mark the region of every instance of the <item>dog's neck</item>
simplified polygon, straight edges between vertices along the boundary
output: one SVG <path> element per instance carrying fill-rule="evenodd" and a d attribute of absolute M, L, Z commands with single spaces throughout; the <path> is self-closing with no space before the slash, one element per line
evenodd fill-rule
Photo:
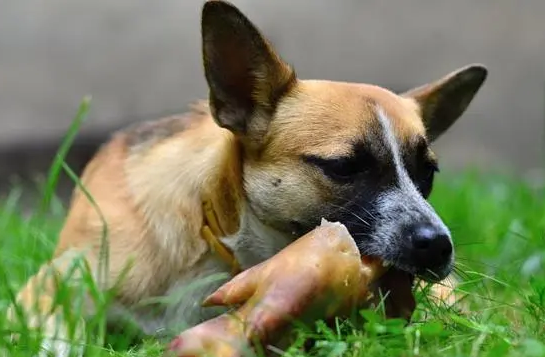
<path fill-rule="evenodd" d="M 225 151 L 217 153 L 218 160 L 213 178 L 214 184 L 210 186 L 210 191 L 204 198 L 212 203 L 221 231 L 225 233 L 225 237 L 218 237 L 233 253 L 242 269 L 246 269 L 269 258 L 293 241 L 292 235 L 283 233 L 266 225 L 259 220 L 248 203 L 245 194 L 243 184 L 242 149 L 234 137 L 225 137 L 224 140 L 228 140 L 230 144 L 223 147 Z"/>
<path fill-rule="evenodd" d="M 242 211 L 239 231 L 232 235 L 226 237 L 222 240 L 233 252 L 243 270 L 255 265 L 273 256 L 293 241 L 292 235 L 283 233 L 264 224 L 259 220 L 248 204 L 244 204 Z"/>
<path fill-rule="evenodd" d="M 211 201 L 221 229 L 226 235 L 219 238 L 233 253 L 241 268 L 246 269 L 269 258 L 286 246 L 293 240 L 292 236 L 276 230 L 266 225 L 259 220 L 246 200 L 241 181 L 239 186 L 235 180 L 235 174 L 232 165 L 223 166 L 227 171 L 225 176 L 218 176 L 217 185 L 214 190 L 215 194 L 210 196 Z"/>
<path fill-rule="evenodd" d="M 202 194 L 202 198 L 203 202 L 210 202 L 218 222 L 220 230 L 226 235 L 231 235 L 240 230 L 240 217 L 242 213 L 243 201 L 242 163 L 241 156 L 238 144 L 234 138 L 226 137 L 228 144 L 220 147 L 217 153 L 218 160 L 215 165 L 212 173 L 209 174 L 207 179 L 210 183 Z"/>

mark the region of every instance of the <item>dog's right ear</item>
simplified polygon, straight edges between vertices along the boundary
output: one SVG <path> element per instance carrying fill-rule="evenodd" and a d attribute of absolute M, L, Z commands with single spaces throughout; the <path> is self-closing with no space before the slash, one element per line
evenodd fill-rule
<path fill-rule="evenodd" d="M 250 136 L 253 141 L 265 133 L 278 100 L 291 89 L 296 80 L 294 70 L 276 54 L 272 47 L 259 31 L 236 7 L 225 1 L 211 0 L 203 5 L 201 26 L 203 59 L 205 75 L 210 90 L 209 98 L 212 114 L 218 125 L 228 129 L 240 136 Z"/>

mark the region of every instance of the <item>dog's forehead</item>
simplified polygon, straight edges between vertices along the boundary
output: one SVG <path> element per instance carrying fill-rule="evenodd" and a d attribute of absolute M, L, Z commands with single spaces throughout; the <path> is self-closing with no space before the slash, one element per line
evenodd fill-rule
<path fill-rule="evenodd" d="M 325 156 L 349 154 L 353 147 L 354 141 L 374 140 L 381 127 L 378 110 L 387 116 L 393 134 L 400 143 L 415 142 L 425 136 L 425 129 L 419 114 L 419 108 L 414 100 L 402 97 L 384 88 L 374 85 L 315 80 L 308 80 L 299 82 L 290 94 L 280 102 L 270 128 L 271 149 L 288 150 L 294 153 L 305 153 L 320 154 Z"/>

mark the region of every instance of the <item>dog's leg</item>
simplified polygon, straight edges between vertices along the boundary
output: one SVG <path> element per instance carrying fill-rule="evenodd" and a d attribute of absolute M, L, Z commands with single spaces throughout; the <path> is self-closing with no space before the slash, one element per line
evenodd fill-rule
<path fill-rule="evenodd" d="M 48 263 L 43 265 L 37 273 L 29 279 L 16 296 L 16 303 L 9 307 L 7 314 L 8 321 L 14 324 L 18 321 L 26 326 L 29 331 L 41 333 L 41 350 L 36 356 L 43 357 L 52 355 L 56 357 L 83 356 L 83 343 L 85 339 L 85 324 L 83 314 L 88 311 L 68 311 L 62 307 L 75 310 L 79 296 L 82 309 L 90 309 L 85 294 L 75 295 L 81 287 L 71 283 L 83 280 L 83 270 L 88 264 L 88 260 L 83 258 L 79 261 L 85 263 L 80 265 L 75 264 L 78 258 L 74 251 L 68 251 Z M 69 307 L 59 304 L 61 300 L 69 303 Z M 66 313 L 70 313 L 71 317 L 68 323 Z M 13 334 L 12 339 L 17 339 L 17 335 Z M 61 291 L 67 295 L 59 296 Z"/>

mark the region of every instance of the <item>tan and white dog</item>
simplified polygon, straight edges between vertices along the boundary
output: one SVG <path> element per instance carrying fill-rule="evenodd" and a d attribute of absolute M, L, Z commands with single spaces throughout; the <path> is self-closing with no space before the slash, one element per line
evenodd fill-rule
<path fill-rule="evenodd" d="M 139 303 L 153 297 L 175 297 L 177 290 L 214 273 L 245 269 L 272 256 L 295 239 L 319 224 L 322 217 L 345 224 L 355 239 L 362 253 L 379 257 L 395 268 L 434 283 L 448 276 L 453 268 L 454 252 L 450 232 L 427 201 L 438 165 L 429 145 L 450 127 L 464 112 L 485 80 L 488 71 L 481 65 L 466 66 L 436 81 L 401 94 L 368 84 L 299 79 L 290 65 L 283 61 L 255 26 L 234 5 L 221 1 L 207 1 L 202 8 L 202 52 L 205 76 L 209 87 L 209 101 L 198 104 L 188 113 L 138 125 L 116 133 L 100 150 L 82 174 L 82 183 L 99 207 L 100 213 L 82 191 L 77 188 L 53 259 L 28 281 L 18 295 L 19 304 L 27 314 L 29 326 L 34 327 L 43 319 L 46 336 L 42 347 L 57 356 L 68 356 L 69 344 L 61 339 L 68 334 L 61 310 L 53 308 L 58 276 L 48 274 L 52 269 L 62 277 L 72 259 L 80 253 L 92 269 L 98 266 L 103 229 L 102 215 L 107 222 L 109 255 L 107 277 L 111 286 L 130 264 L 119 283 L 112 309 L 112 317 L 120 312 L 131 315 L 147 335 L 176 330 L 180 325 L 191 326 L 219 312 L 201 307 L 202 298 L 220 285 L 220 281 L 195 288 L 157 311 L 141 307 Z M 57 340 L 53 339 L 54 331 L 61 333 Z"/>

